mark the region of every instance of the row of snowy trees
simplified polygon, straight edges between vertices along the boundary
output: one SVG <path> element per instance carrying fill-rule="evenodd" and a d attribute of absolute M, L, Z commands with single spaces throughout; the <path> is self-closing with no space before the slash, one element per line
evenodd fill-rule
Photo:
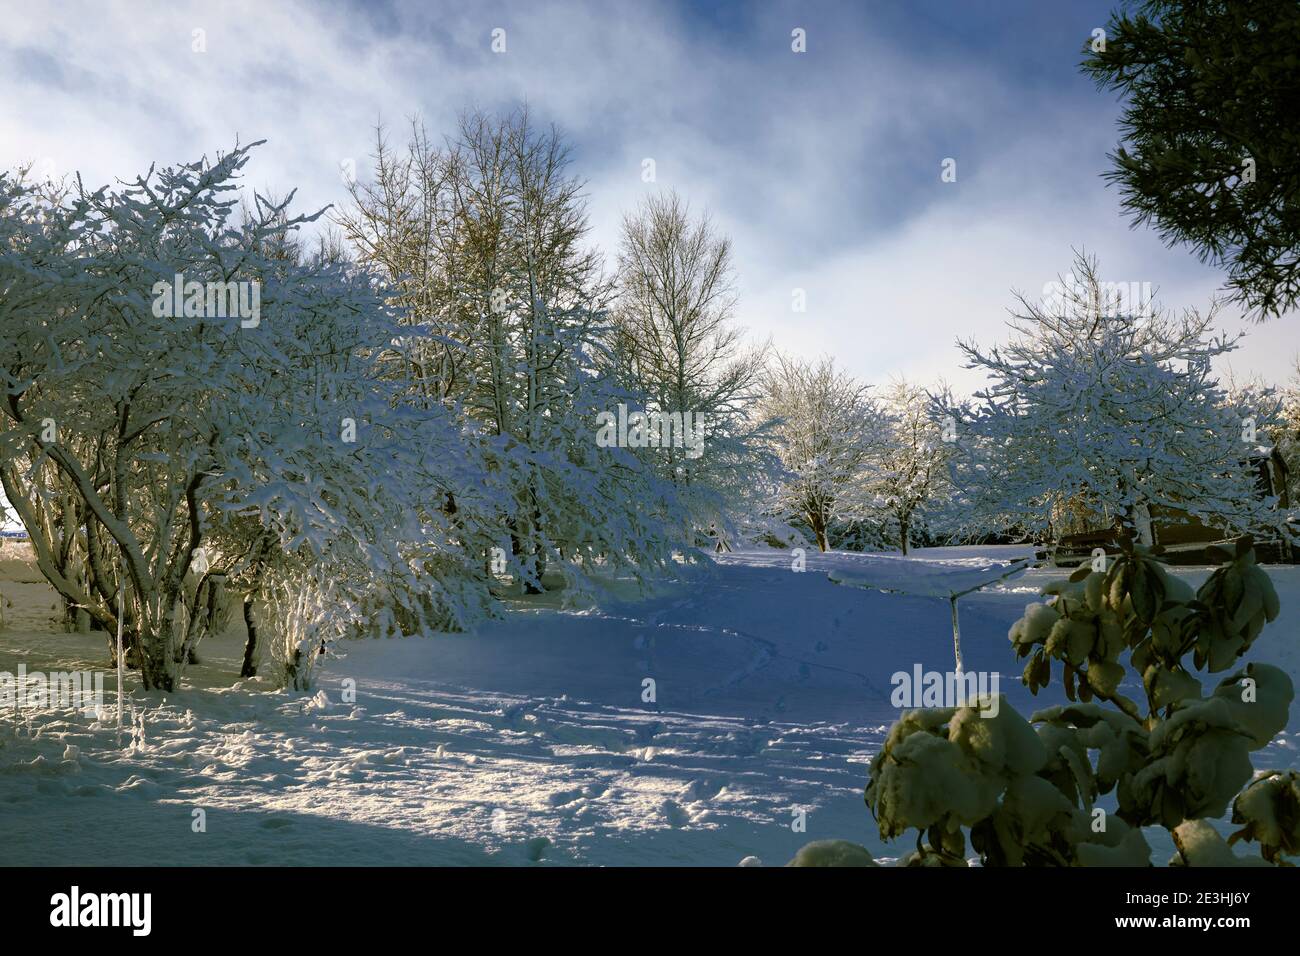
<path fill-rule="evenodd" d="M 835 535 L 865 524 L 873 528 L 880 543 L 897 546 L 906 554 L 917 531 L 939 525 L 952 494 L 947 469 L 952 450 L 940 423 L 931 416 L 929 392 L 901 379 L 892 382 L 880 398 L 827 358 L 809 362 L 777 354 L 767 370 L 761 409 L 775 422 L 776 446 L 788 472 L 776 488 L 775 512 L 808 529 L 823 552 L 837 543 Z"/>
<path fill-rule="evenodd" d="M 1221 386 L 1212 364 L 1235 349 L 1240 338 L 1214 334 L 1215 309 L 1174 314 L 1129 309 L 1100 279 L 1096 260 L 1079 254 L 1057 297 L 1041 301 L 1019 296 L 1008 342 L 990 348 L 959 341 L 967 367 L 983 372 L 990 384 L 970 399 L 959 400 L 944 386 L 930 392 L 899 380 L 877 396 L 827 359 L 811 363 L 778 356 L 767 372 L 762 408 L 777 421 L 778 448 L 790 476 L 779 487 L 778 509 L 810 532 L 822 550 L 835 544 L 833 530 L 867 522 L 883 541 L 906 550 L 915 533 L 950 541 L 998 534 L 1048 543 L 1071 531 L 1116 527 L 1151 544 L 1154 519 L 1196 520 L 1227 533 L 1287 534 L 1284 488 L 1260 489 L 1261 460 L 1275 443 L 1299 472 L 1300 391 L 1280 395 L 1258 383 L 1234 388 Z"/>
<path fill-rule="evenodd" d="M 1007 346 L 961 349 L 994 383 L 969 402 L 900 381 L 873 392 L 826 359 L 808 362 L 748 344 L 737 321 L 731 245 L 713 224 L 672 193 L 652 197 L 626 216 L 614 270 L 590 247 L 583 183 L 571 173 L 563 139 L 522 110 L 505 116 L 465 114 L 455 135 L 436 144 L 417 123 L 400 149 L 377 130 L 373 180 L 355 184 L 332 229 L 309 248 L 288 199 L 238 198 L 239 179 L 252 147 L 100 189 L 54 189 L 17 174 L 0 174 L 0 482 L 71 622 L 122 631 L 147 687 L 172 688 L 202 639 L 239 605 L 251 636 L 243 672 L 254 673 L 260 632 L 287 681 L 303 684 L 315 649 L 337 635 L 455 629 L 494 612 L 503 582 L 591 597 L 611 575 L 647 581 L 676 572 L 706 540 L 721 548 L 781 521 L 803 528 L 820 547 L 932 540 L 937 535 L 1004 533 L 1052 537 L 1071 513 L 1118 522 L 1144 536 L 1154 508 L 1178 508 L 1233 529 L 1278 518 L 1256 491 L 1249 455 L 1281 422 L 1277 397 L 1258 386 L 1226 394 L 1209 369 L 1236 341 L 1212 338 L 1212 315 L 1140 317 L 1107 308 L 1093 262 L 1080 258 L 1064 299 L 1050 306 L 1027 302 Z"/>
<path fill-rule="evenodd" d="M 413 332 L 389 373 L 407 383 L 411 401 L 445 410 L 461 424 L 462 455 L 482 466 L 487 493 L 475 501 L 446 495 L 435 505 L 463 534 L 472 526 L 489 553 L 504 555 L 507 570 L 535 593 L 552 564 L 573 591 L 590 588 L 592 567 L 652 576 L 683 544 L 684 481 L 664 474 L 627 447 L 599 447 L 595 440 L 597 415 L 620 404 L 644 408 L 647 394 L 629 389 L 610 369 L 616 283 L 604 274 L 601 258 L 587 246 L 588 222 L 581 181 L 569 174 L 566 148 L 554 129 L 539 130 L 524 110 L 504 118 L 464 115 L 457 138 L 438 146 L 416 125 L 405 149 L 395 150 L 377 133 L 374 181 L 352 184 L 352 204 L 338 218 L 359 265 L 377 276 L 404 328 Z"/>
<path fill-rule="evenodd" d="M 734 519 L 781 471 L 754 410 L 763 355 L 739 347 L 729 243 L 675 197 L 652 201 L 627 219 L 625 246 L 612 276 L 589 245 L 585 200 L 559 135 L 520 112 L 503 117 L 466 114 L 455 137 L 436 147 L 418 126 L 402 151 L 377 138 L 375 180 L 356 187 L 338 226 L 308 249 L 299 230 L 318 216 L 295 216 L 286 201 L 238 198 L 238 179 L 255 143 L 217 159 L 149 173 L 113 189 L 51 188 L 19 173 L 0 176 L 0 482 L 47 578 L 66 603 L 69 624 L 125 632 L 127 656 L 148 687 L 172 690 L 201 640 L 241 604 L 250 636 L 243 673 L 255 672 L 260 633 L 287 681 L 302 686 L 317 648 L 351 633 L 411 633 L 459 627 L 494 611 L 503 580 L 533 592 L 562 585 L 570 595 L 592 595 L 611 575 L 650 581 L 692 559 L 697 541 L 734 534 Z M 628 410 L 677 428 L 598 442 L 601 417 Z"/>

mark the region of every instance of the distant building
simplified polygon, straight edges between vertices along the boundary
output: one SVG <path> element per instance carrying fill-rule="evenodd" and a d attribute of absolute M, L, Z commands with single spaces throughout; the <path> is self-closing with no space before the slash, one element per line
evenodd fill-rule
<path fill-rule="evenodd" d="M 1224 530 L 1204 524 L 1200 519 L 1180 509 L 1154 506 L 1151 510 L 1151 527 L 1153 543 L 1164 548 L 1164 559 L 1173 564 L 1204 564 L 1207 546 L 1230 539 Z M 1118 553 L 1119 527 L 1111 526 L 1094 528 L 1061 536 L 1053 552 L 1053 560 L 1058 566 L 1075 565 L 1101 547 L 1108 553 Z M 1290 508 L 1288 492 L 1288 466 L 1277 448 L 1260 446 L 1246 459 L 1256 470 L 1256 486 L 1260 499 L 1277 496 L 1280 511 Z M 1300 559 L 1295 541 L 1299 529 L 1260 528 L 1254 532 L 1256 556 L 1260 562 L 1293 563 Z"/>

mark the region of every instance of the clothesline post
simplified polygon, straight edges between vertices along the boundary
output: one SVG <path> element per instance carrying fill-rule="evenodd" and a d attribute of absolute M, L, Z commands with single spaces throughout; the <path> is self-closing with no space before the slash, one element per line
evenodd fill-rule
<path fill-rule="evenodd" d="M 963 672 L 963 664 L 961 652 L 959 620 L 958 613 L 957 596 L 953 595 L 950 600 L 956 672 L 957 676 L 961 676 Z"/>
<path fill-rule="evenodd" d="M 874 572 L 868 560 L 864 578 L 832 570 L 828 578 L 834 583 L 891 593 L 899 593 L 933 597 L 946 597 L 950 604 L 956 674 L 961 675 L 964 670 L 961 647 L 958 600 L 985 587 L 1011 578 L 1027 570 L 1030 565 L 1030 558 L 1017 558 L 1003 564 L 975 569 L 967 567 L 956 568 L 957 578 L 950 576 L 940 588 L 934 586 L 937 575 L 929 575 L 929 583 L 899 582 L 895 576 L 878 568 Z M 924 563 L 917 563 L 912 568 L 925 567 Z M 892 559 L 904 561 L 909 559 Z"/>

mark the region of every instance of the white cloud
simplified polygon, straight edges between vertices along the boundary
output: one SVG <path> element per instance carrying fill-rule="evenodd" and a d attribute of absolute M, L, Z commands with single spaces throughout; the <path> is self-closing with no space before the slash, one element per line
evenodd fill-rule
<path fill-rule="evenodd" d="M 298 186 L 300 209 L 313 209 L 345 198 L 338 164 L 352 158 L 365 177 L 372 125 L 381 114 L 399 138 L 407 117 L 420 113 L 434 135 L 451 130 L 456 112 L 467 105 L 494 108 L 527 99 L 542 120 L 555 120 L 575 141 L 575 171 L 589 179 L 594 243 L 613 253 L 620 215 L 650 189 L 671 185 L 710 213 L 735 238 L 742 321 L 781 347 L 806 354 L 829 353 L 873 381 L 897 373 L 969 387 L 975 381 L 956 366 L 955 337 L 999 338 L 1014 286 L 1032 292 L 1069 265 L 1072 245 L 1097 254 L 1107 278 L 1154 282 L 1168 305 L 1204 305 L 1221 278 L 1183 249 L 1167 250 L 1150 230 L 1131 230 L 1098 177 L 1114 139 L 1114 110 L 1067 62 L 1040 87 L 1028 87 L 995 57 L 958 59 L 936 51 L 920 52 L 850 13 L 810 29 L 808 54 L 789 52 L 790 15 L 777 5 L 713 15 L 747 18 L 732 34 L 687 19 L 687 13 L 652 4 L 471 6 L 407 4 L 385 7 L 289 3 L 174 4 L 158 8 L 102 1 L 9 11 L 0 45 L 0 166 L 45 159 L 96 184 L 254 139 L 268 138 L 247 169 L 249 185 L 281 191 Z M 1283 381 L 1295 350 L 1295 316 L 1255 329 L 1232 367 Z M 958 183 L 940 183 L 938 162 L 947 155 L 958 159 Z M 791 289 L 807 289 L 808 313 L 790 312 Z M 641 183 L 641 159 L 656 159 L 658 184 Z M 491 30 L 506 29 L 507 54 L 490 52 Z M 206 53 L 191 51 L 195 29 L 205 30 Z"/>

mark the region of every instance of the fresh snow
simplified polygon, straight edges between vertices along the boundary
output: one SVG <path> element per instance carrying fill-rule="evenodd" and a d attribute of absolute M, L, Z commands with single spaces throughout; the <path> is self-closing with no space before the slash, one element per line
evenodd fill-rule
<path fill-rule="evenodd" d="M 952 667 L 948 601 L 835 586 L 827 573 L 865 576 L 883 560 L 905 562 L 925 577 L 928 565 L 955 561 L 985 566 L 1029 553 L 1023 548 L 926 549 L 907 559 L 843 553 L 810 554 L 802 574 L 783 551 L 733 553 L 658 597 L 565 611 L 553 594 L 515 603 L 508 617 L 465 634 L 346 643 L 320 666 L 312 693 L 276 692 L 265 680 L 237 681 L 242 629 L 206 641 L 179 694 L 143 693 L 131 674 L 124 732 L 115 729 L 113 673 L 106 673 L 106 711 L 101 720 L 68 712 L 0 712 L 0 864 L 417 864 L 778 865 L 812 841 L 848 839 L 885 861 L 909 851 L 911 840 L 882 844 L 863 799 L 868 764 L 898 712 L 889 702 L 892 672 Z M 34 570 L 0 551 L 0 593 L 11 602 L 0 638 L 0 671 L 105 668 L 103 635 L 67 635 L 53 630 L 55 597 Z M 1022 688 L 1006 632 L 1044 582 L 1061 571 L 1044 567 L 961 599 L 966 670 L 1001 671 L 1002 689 L 1023 714 L 1059 701 L 1059 684 L 1035 700 Z M 1282 598 L 1283 616 L 1266 630 L 1250 655 L 1300 675 L 1296 628 L 1300 567 L 1269 568 Z M 1299 766 L 1300 720 L 1255 756 L 1256 767 Z M 1157 863 L 1168 859 L 1173 847 L 1156 831 L 1147 831 Z M 642 700 L 644 679 L 654 679 L 657 703 Z M 195 809 L 206 811 L 206 832 L 193 832 Z M 347 680 L 356 681 L 356 703 L 343 702 Z M 1196 585 L 1206 569 L 1177 569 Z M 791 829 L 802 812 L 806 830 Z"/>

